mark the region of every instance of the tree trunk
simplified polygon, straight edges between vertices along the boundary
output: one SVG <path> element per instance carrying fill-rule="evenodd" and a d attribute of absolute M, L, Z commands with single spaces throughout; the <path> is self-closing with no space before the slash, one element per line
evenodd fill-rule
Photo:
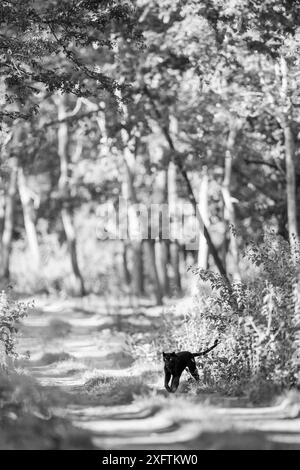
<path fill-rule="evenodd" d="M 209 227 L 209 220 L 208 197 L 208 178 L 207 169 L 205 168 L 201 177 L 200 187 L 199 194 L 199 207 L 203 220 L 207 227 Z M 201 231 L 199 235 L 198 260 L 198 267 L 202 269 L 208 269 L 208 245 L 206 239 Z"/>
<path fill-rule="evenodd" d="M 181 279 L 180 266 L 180 250 L 179 246 L 178 241 L 174 241 L 174 242 L 170 244 L 170 249 L 171 261 L 173 272 L 173 280 L 175 288 L 176 293 L 180 295 L 182 291 Z"/>
<path fill-rule="evenodd" d="M 148 254 L 148 263 L 150 270 L 151 276 L 153 280 L 154 286 L 154 292 L 156 300 L 156 304 L 158 305 L 162 305 L 163 301 L 163 294 L 161 288 L 159 277 L 156 264 L 155 247 L 155 241 L 151 239 L 147 240 L 146 239 L 146 243 Z"/>
<path fill-rule="evenodd" d="M 294 155 L 294 136 L 290 125 L 286 124 L 284 128 L 285 152 L 286 169 L 287 201 L 288 226 L 289 236 L 290 242 L 292 247 L 298 240 L 297 214 L 296 195 L 295 172 Z"/>
<path fill-rule="evenodd" d="M 144 286 L 143 249 L 143 241 L 137 232 L 139 228 L 139 219 L 137 214 L 135 205 L 138 204 L 134 183 L 134 177 L 132 163 L 129 159 L 133 158 L 133 156 L 127 154 L 129 153 L 128 149 L 124 149 L 124 156 L 125 177 L 122 188 L 123 196 L 128 202 L 128 231 L 132 252 L 132 267 L 131 278 L 134 295 L 141 296 L 145 294 Z"/>
<path fill-rule="evenodd" d="M 144 286 L 143 251 L 143 240 L 142 235 L 138 232 L 140 228 L 139 217 L 137 211 L 138 199 L 134 185 L 135 173 L 135 155 L 132 147 L 133 143 L 126 129 L 122 127 L 121 131 L 122 147 L 122 151 L 125 173 L 125 180 L 123 184 L 123 195 L 129 204 L 128 217 L 128 231 L 133 253 L 133 265 L 132 276 L 133 288 L 135 295 L 140 296 L 145 295 Z M 124 122 L 125 124 L 128 116 L 127 108 L 123 104 Z"/>
<path fill-rule="evenodd" d="M 209 227 L 208 202 L 208 178 L 207 169 L 205 166 L 202 171 L 199 188 L 199 195 L 198 204 L 200 213 L 206 226 Z M 199 231 L 198 252 L 196 261 L 198 268 L 206 270 L 208 269 L 208 263 L 209 251 L 207 242 L 203 232 Z M 201 281 L 197 275 L 192 283 L 191 292 L 194 295 L 198 295 L 201 284 Z"/>
<path fill-rule="evenodd" d="M 182 290 L 181 278 L 180 267 L 180 253 L 178 240 L 174 239 L 170 244 L 170 258 L 173 274 L 173 279 L 175 290 L 177 294 L 181 294 Z M 175 214 L 176 207 L 177 201 L 177 183 L 176 179 L 177 173 L 176 165 L 171 161 L 168 166 L 168 196 L 169 214 Z"/>
<path fill-rule="evenodd" d="M 167 240 L 160 240 L 155 242 L 155 252 L 160 283 L 163 293 L 167 297 L 170 293 L 170 287 L 168 271 L 168 258 L 169 260 L 168 251 L 168 244 Z"/>
<path fill-rule="evenodd" d="M 61 213 L 62 220 L 65 233 L 67 241 L 68 250 L 70 257 L 73 274 L 73 287 L 75 295 L 85 295 L 85 288 L 83 278 L 79 267 L 77 255 L 77 244 L 75 228 L 72 212 L 70 208 L 62 208 Z"/>
<path fill-rule="evenodd" d="M 133 260 L 132 277 L 133 287 L 133 291 L 135 295 L 139 297 L 144 295 L 144 279 L 143 256 L 143 241 L 132 241 Z"/>
<path fill-rule="evenodd" d="M 35 271 L 38 272 L 40 271 L 40 253 L 36 228 L 35 223 L 35 213 L 32 198 L 29 189 L 27 185 L 23 169 L 20 165 L 18 171 L 18 188 L 23 211 L 24 222 L 29 248 L 31 255 L 32 265 Z"/>
<path fill-rule="evenodd" d="M 225 157 L 224 168 L 224 177 L 222 187 L 222 193 L 224 202 L 225 236 L 227 239 L 227 234 L 229 230 L 230 249 L 232 257 L 232 276 L 235 281 L 240 281 L 241 279 L 239 264 L 239 251 L 236 236 L 232 232 L 236 225 L 235 212 L 234 206 L 232 201 L 231 190 L 232 163 L 233 159 L 233 152 L 237 131 L 236 127 L 232 127 L 229 132 Z"/>
<path fill-rule="evenodd" d="M 85 295 L 85 288 L 83 278 L 79 267 L 77 253 L 76 232 L 73 217 L 73 210 L 71 204 L 71 197 L 69 185 L 69 134 L 67 121 L 59 123 L 58 134 L 58 153 L 60 160 L 60 176 L 58 186 L 62 203 L 61 216 L 67 242 L 68 251 L 70 256 L 71 265 L 73 274 L 73 283 L 74 293 L 77 295 Z M 67 115 L 66 108 L 66 96 L 61 96 L 56 99 L 58 110 L 58 119 L 61 120 L 65 119 Z"/>
<path fill-rule="evenodd" d="M 0 199 L 0 239 L 2 239 L 2 237 L 4 226 L 5 208 L 5 192 L 4 188 L 3 191 L 1 188 Z"/>
<path fill-rule="evenodd" d="M 123 247 L 122 257 L 123 263 L 123 270 L 125 283 L 128 287 L 131 283 L 131 277 L 128 265 L 128 243 L 127 245 L 126 241 L 123 241 L 122 247 Z"/>
<path fill-rule="evenodd" d="M 286 111 L 283 112 L 282 125 L 284 135 L 285 149 L 286 175 L 287 206 L 289 239 L 292 249 L 298 241 L 297 215 L 296 194 L 296 179 L 295 174 L 294 151 L 295 146 L 293 133 L 290 122 L 292 111 L 292 104 L 288 95 L 288 69 L 286 61 L 282 56 L 280 61 L 282 78 L 282 89 L 281 91 Z"/>
<path fill-rule="evenodd" d="M 169 258 L 169 240 L 163 238 L 163 227 L 166 221 L 162 220 L 159 220 L 159 240 L 155 244 L 155 251 L 157 263 L 156 262 L 162 291 L 164 296 L 169 296 L 170 292 L 170 286 L 168 270 Z M 153 195 L 153 202 L 160 205 L 168 203 L 168 169 L 163 169 L 157 174 L 156 179 L 156 190 Z"/>
<path fill-rule="evenodd" d="M 15 203 L 17 188 L 17 177 L 18 167 L 17 160 L 15 157 L 11 159 L 11 163 L 9 179 L 7 192 L 5 198 L 5 209 L 1 248 L 2 265 L 1 270 L 1 276 L 8 280 L 10 277 L 10 257 L 12 246 L 13 229 L 14 225 Z"/>
<path fill-rule="evenodd" d="M 286 61 L 283 57 L 281 57 L 280 66 L 281 64 L 282 82 L 282 96 L 284 103 L 284 107 L 288 110 L 283 112 L 282 125 L 284 135 L 285 151 L 286 175 L 287 206 L 289 239 L 291 247 L 293 252 L 299 240 L 297 222 L 296 186 L 295 166 L 294 159 L 295 146 L 294 137 L 291 125 L 292 111 L 292 104 L 288 94 L 288 69 Z"/>

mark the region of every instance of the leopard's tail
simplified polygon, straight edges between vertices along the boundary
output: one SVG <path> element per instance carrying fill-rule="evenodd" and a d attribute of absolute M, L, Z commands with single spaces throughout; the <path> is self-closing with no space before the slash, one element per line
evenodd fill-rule
<path fill-rule="evenodd" d="M 215 342 L 211 347 L 206 350 L 203 351 L 198 353 L 192 353 L 193 357 L 197 357 L 205 355 L 213 349 L 218 345 L 218 342 Z"/>

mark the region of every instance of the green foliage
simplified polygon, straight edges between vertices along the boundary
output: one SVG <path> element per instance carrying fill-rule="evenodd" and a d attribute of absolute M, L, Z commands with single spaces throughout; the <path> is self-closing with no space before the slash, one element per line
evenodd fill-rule
<path fill-rule="evenodd" d="M 48 365 L 53 364 L 57 362 L 62 362 L 72 360 L 73 358 L 71 355 L 62 351 L 63 352 L 51 353 L 46 353 L 40 358 L 39 363 L 43 365 Z"/>
<path fill-rule="evenodd" d="M 289 245 L 285 240 L 271 232 L 265 234 L 263 241 L 259 244 L 251 243 L 245 251 L 245 258 L 257 267 L 255 279 L 246 279 L 240 283 L 233 283 L 231 291 L 220 275 L 202 270 L 194 270 L 201 280 L 209 283 L 212 289 L 212 294 L 205 294 L 205 290 L 200 285 L 198 296 L 181 324 L 168 322 L 166 330 L 170 333 L 164 346 L 172 350 L 188 350 L 197 351 L 203 349 L 212 342 L 215 336 L 219 334 L 221 343 L 208 357 L 200 361 L 204 385 L 211 387 L 215 387 L 232 394 L 248 393 L 254 401 L 258 400 L 260 386 L 266 396 L 285 387 L 300 387 L 299 347 L 300 349 L 299 318 L 299 287 L 299 246 L 292 254 Z"/>
<path fill-rule="evenodd" d="M 87 380 L 83 387 L 88 393 L 97 396 L 98 403 L 104 406 L 118 405 L 131 403 L 136 396 L 144 396 L 150 393 L 150 389 L 140 377 L 105 377 L 97 375 Z"/>
<path fill-rule="evenodd" d="M 58 90 L 64 93 L 72 93 L 79 96 L 98 95 L 100 91 L 107 90 L 111 91 L 117 87 L 117 82 L 102 72 L 99 66 L 99 50 L 105 49 L 112 50 L 120 31 L 127 37 L 128 41 L 138 39 L 138 35 L 134 32 L 133 11 L 129 3 L 122 3 L 112 0 L 97 2 L 90 0 L 78 2 L 51 0 L 37 2 L 31 1 L 6 0 L 0 4 L 0 17 L 1 31 L 0 46 L 1 68 L 1 86 L 5 91 L 4 109 L 0 112 L 0 119 L 33 116 L 39 105 L 31 100 L 44 89 L 51 94 Z M 22 107 L 16 110 L 10 106 L 16 102 Z"/>
<path fill-rule="evenodd" d="M 12 357 L 16 357 L 17 353 L 15 348 L 16 342 L 16 335 L 18 331 L 18 325 L 19 321 L 25 317 L 28 313 L 28 309 L 30 305 L 23 302 L 17 301 L 12 299 L 10 293 L 3 291 L 0 294 L 0 346 L 3 345 L 5 354 Z"/>

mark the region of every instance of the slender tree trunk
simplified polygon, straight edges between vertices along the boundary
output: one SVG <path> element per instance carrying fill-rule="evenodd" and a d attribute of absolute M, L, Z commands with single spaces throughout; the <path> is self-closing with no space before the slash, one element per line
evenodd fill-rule
<path fill-rule="evenodd" d="M 17 160 L 14 156 L 11 160 L 10 172 L 7 191 L 5 199 L 5 209 L 1 248 L 2 265 L 1 270 L 1 276 L 8 280 L 10 277 L 10 257 L 12 246 L 13 229 L 14 225 L 15 205 L 16 196 L 17 188 L 17 177 L 18 167 Z"/>
<path fill-rule="evenodd" d="M 126 130 L 122 128 L 121 134 L 124 175 L 122 187 L 122 195 L 128 204 L 127 221 L 128 232 L 130 243 L 126 240 L 123 241 L 123 272 L 126 285 L 132 287 L 133 293 L 137 296 L 143 295 L 145 291 L 144 284 L 143 242 L 143 240 L 132 239 L 131 235 L 139 224 L 137 215 L 134 206 L 138 201 L 134 184 L 135 174 L 135 156 L 130 148 L 130 136 Z M 109 139 L 107 133 L 105 115 L 104 111 L 97 118 L 98 125 L 104 142 L 107 152 L 110 151 Z M 123 122 L 126 123 L 127 115 L 127 108 L 123 105 L 123 111 L 124 115 Z M 94 104 L 88 103 L 92 109 L 96 107 Z M 117 93 L 118 98 L 121 98 L 121 93 Z M 130 263 L 130 256 L 132 259 L 132 263 Z"/>
<path fill-rule="evenodd" d="M 131 283 L 131 278 L 130 271 L 128 265 L 128 245 L 126 241 L 123 241 L 123 250 L 122 254 L 123 264 L 123 270 L 125 283 L 128 287 Z"/>
<path fill-rule="evenodd" d="M 173 274 L 173 280 L 176 292 L 181 295 L 182 289 L 180 268 L 180 253 L 179 244 L 177 238 L 174 241 L 170 243 L 170 258 Z M 168 197 L 169 213 L 174 215 L 176 210 L 177 200 L 177 180 L 176 182 L 177 170 L 176 165 L 170 160 L 168 167 Z"/>
<path fill-rule="evenodd" d="M 60 160 L 60 176 L 58 185 L 62 202 L 61 216 L 66 237 L 68 250 L 70 258 L 73 276 L 74 293 L 81 295 L 85 295 L 85 288 L 83 278 L 78 264 L 77 251 L 76 232 L 73 217 L 73 210 L 71 204 L 71 197 L 69 185 L 69 134 L 67 121 L 59 123 L 58 134 L 58 152 Z M 66 107 L 65 96 L 57 97 L 58 117 L 59 120 L 63 120 L 67 116 Z"/>
<path fill-rule="evenodd" d="M 140 296 L 144 295 L 144 277 L 143 254 L 143 242 L 138 240 L 139 241 L 132 241 L 133 261 L 132 277 L 134 293 L 136 296 Z"/>
<path fill-rule="evenodd" d="M 138 202 L 134 185 L 133 160 L 132 162 L 133 155 L 129 155 L 129 149 L 124 148 L 124 154 L 125 180 L 123 183 L 123 197 L 127 200 L 129 205 L 128 216 L 128 230 L 133 257 L 131 277 L 134 294 L 138 296 L 144 295 L 144 278 L 143 255 L 143 240 L 135 233 L 139 226 L 139 221 L 135 206 Z"/>
<path fill-rule="evenodd" d="M 284 135 L 285 151 L 286 175 L 287 206 L 289 238 L 292 250 L 299 241 L 297 222 L 296 186 L 295 163 L 294 161 L 295 141 L 291 125 L 292 111 L 292 104 L 288 94 L 288 69 L 286 61 L 284 57 L 281 57 L 280 61 L 282 78 L 282 90 L 281 90 L 284 106 L 288 110 L 283 112 L 282 125 Z"/>
<path fill-rule="evenodd" d="M 178 241 L 175 241 L 170 244 L 170 252 L 171 262 L 173 270 L 173 278 L 175 289 L 177 294 L 180 294 L 182 291 L 181 279 L 180 266 L 180 250 L 179 246 Z"/>
<path fill-rule="evenodd" d="M 83 278 L 79 267 L 77 255 L 77 242 L 75 228 L 72 211 L 70 208 L 62 208 L 61 213 L 62 220 L 65 233 L 67 241 L 68 250 L 70 257 L 73 275 L 74 294 L 85 295 L 85 288 Z"/>
<path fill-rule="evenodd" d="M 225 237 L 227 238 L 228 229 L 229 231 L 230 249 L 232 257 L 232 271 L 233 279 L 237 281 L 241 280 L 239 265 L 239 251 L 236 236 L 232 233 L 232 229 L 235 229 L 236 223 L 234 206 L 232 201 L 231 190 L 232 163 L 233 161 L 233 152 L 237 131 L 238 130 L 234 127 L 230 129 L 227 142 L 227 147 L 225 156 L 224 169 L 224 177 L 222 187 L 222 192 L 224 203 L 224 207 Z M 230 224 L 231 226 L 231 231 L 230 228 Z"/>
<path fill-rule="evenodd" d="M 286 124 L 284 128 L 285 149 L 286 171 L 287 198 L 288 227 L 291 246 L 293 246 L 295 241 L 298 241 L 297 213 L 296 196 L 295 172 L 294 157 L 294 136 L 290 125 Z"/>
<path fill-rule="evenodd" d="M 131 239 L 131 243 L 133 254 L 133 260 L 132 279 L 134 292 L 137 296 L 141 296 L 145 294 L 144 285 L 143 250 L 143 240 L 141 235 L 140 239 L 137 230 L 140 226 L 136 207 L 138 204 L 138 199 L 134 185 L 135 173 L 135 155 L 132 147 L 133 143 L 126 129 L 122 127 L 121 131 L 122 147 L 122 153 L 125 171 L 125 180 L 123 186 L 123 194 L 129 204 L 128 221 L 129 235 Z M 126 123 L 128 116 L 127 108 L 123 104 L 124 122 Z"/>
<path fill-rule="evenodd" d="M 155 251 L 158 271 L 161 287 L 164 295 L 169 297 L 170 291 L 170 286 L 168 270 L 169 258 L 169 246 L 168 248 L 169 240 L 163 239 L 163 230 L 162 228 L 166 221 L 159 221 L 163 223 L 161 223 L 159 229 L 159 240 L 155 244 Z M 156 177 L 156 191 L 154 191 L 154 197 L 153 202 L 161 205 L 168 203 L 168 169 L 159 172 Z"/>
<path fill-rule="evenodd" d="M 32 265 L 35 271 L 38 272 L 40 271 L 40 253 L 36 228 L 35 221 L 35 216 L 32 198 L 28 187 L 26 181 L 23 169 L 20 165 L 18 171 L 18 188 L 23 211 L 25 229 L 30 252 L 31 253 Z"/>
<path fill-rule="evenodd" d="M 160 240 L 155 242 L 155 251 L 158 271 L 160 282 L 164 295 L 167 296 L 170 294 L 170 287 L 168 271 L 168 246 L 166 240 Z"/>
<path fill-rule="evenodd" d="M 146 239 L 145 245 L 147 246 L 148 256 L 148 263 L 150 270 L 151 276 L 153 280 L 154 286 L 154 292 L 156 300 L 156 304 L 158 305 L 162 305 L 163 301 L 163 295 L 161 287 L 157 268 L 156 264 L 155 247 L 155 241 L 151 239 L 147 240 Z"/>
<path fill-rule="evenodd" d="M 205 168 L 201 177 L 200 187 L 199 194 L 199 207 L 203 220 L 207 227 L 209 227 L 209 220 L 208 197 L 208 178 L 207 169 Z M 206 239 L 201 231 L 199 235 L 198 260 L 198 267 L 202 269 L 208 269 L 208 245 Z"/>
<path fill-rule="evenodd" d="M 201 215 L 206 226 L 209 227 L 208 202 L 208 178 L 207 169 L 205 166 L 202 170 L 199 187 L 199 197 L 198 204 Z M 196 261 L 198 268 L 206 270 L 208 267 L 208 260 L 209 254 L 208 245 L 205 237 L 204 236 L 203 232 L 199 231 L 198 252 Z M 201 285 L 201 280 L 196 275 L 192 282 L 191 293 L 194 295 L 198 295 Z"/>
<path fill-rule="evenodd" d="M 129 235 L 133 252 L 133 264 L 132 277 L 134 293 L 138 296 L 141 296 L 145 294 L 144 285 L 143 247 L 143 238 L 138 236 L 137 230 L 140 226 L 139 221 L 139 217 L 135 206 L 139 203 L 134 184 L 135 176 L 135 152 L 133 148 L 134 146 L 136 137 L 132 137 L 126 128 L 129 120 L 128 110 L 127 107 L 122 100 L 122 94 L 120 89 L 115 91 L 116 97 L 120 100 L 119 104 L 122 110 L 123 115 L 121 119 L 121 123 L 122 125 L 120 133 L 122 144 L 122 154 L 125 171 L 125 180 L 123 186 L 123 194 L 129 204 L 128 217 L 128 223 Z"/>
<path fill-rule="evenodd" d="M 0 190 L 1 191 L 0 196 L 0 239 L 2 239 L 2 237 L 4 226 L 5 208 L 5 193 L 4 189 L 2 190 Z"/>
<path fill-rule="evenodd" d="M 122 95 L 120 89 L 115 92 L 118 99 L 121 99 L 120 104 L 122 110 L 123 116 L 121 120 L 122 127 L 120 133 L 122 144 L 122 153 L 125 170 L 125 179 L 123 187 L 123 194 L 129 203 L 128 220 L 129 238 L 130 236 L 133 253 L 133 267 L 132 278 L 134 291 L 138 297 L 145 294 L 144 285 L 143 249 L 143 239 L 141 235 L 140 240 L 137 233 L 133 236 L 132 234 L 136 232 L 136 228 L 140 227 L 138 215 L 134 206 L 138 204 L 138 199 L 134 185 L 135 175 L 135 153 L 134 151 L 135 137 L 133 138 L 126 129 L 126 125 L 129 119 L 127 107 L 122 101 Z"/>

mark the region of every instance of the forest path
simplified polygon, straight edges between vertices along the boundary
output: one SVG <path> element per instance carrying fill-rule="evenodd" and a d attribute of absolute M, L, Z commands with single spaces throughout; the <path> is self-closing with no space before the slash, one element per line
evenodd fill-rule
<path fill-rule="evenodd" d="M 127 333 L 147 335 L 161 325 L 161 308 L 112 306 L 96 298 L 87 305 L 80 301 L 68 300 L 38 299 L 36 308 L 24 322 L 19 347 L 23 352 L 30 350 L 30 360 L 24 362 L 25 366 L 42 386 L 49 399 L 53 413 L 70 419 L 75 426 L 82 428 L 91 434 L 93 443 L 99 449 L 163 449 L 167 450 L 186 449 L 300 449 L 300 406 L 285 398 L 277 407 L 251 407 L 239 400 L 219 396 L 215 394 L 191 396 L 180 391 L 171 396 L 163 389 L 162 364 L 151 363 L 144 365 L 134 361 Z"/>

